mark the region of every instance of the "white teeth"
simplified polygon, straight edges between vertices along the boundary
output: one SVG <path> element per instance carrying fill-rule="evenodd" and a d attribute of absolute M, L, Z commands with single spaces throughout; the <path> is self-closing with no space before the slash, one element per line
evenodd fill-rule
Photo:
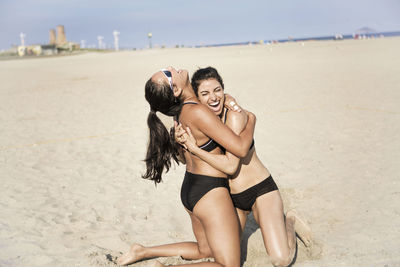
<path fill-rule="evenodd" d="M 215 106 L 219 105 L 219 102 L 213 102 L 215 103 L 210 103 L 209 105 L 214 107 Z"/>

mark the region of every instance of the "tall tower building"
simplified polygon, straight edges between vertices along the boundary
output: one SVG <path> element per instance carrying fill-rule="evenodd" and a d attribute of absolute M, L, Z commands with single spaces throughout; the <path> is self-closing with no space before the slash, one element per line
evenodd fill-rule
<path fill-rule="evenodd" d="M 66 44 L 67 42 L 65 34 L 64 27 L 63 25 L 58 25 L 57 28 L 57 45 L 61 46 Z"/>
<path fill-rule="evenodd" d="M 50 29 L 49 36 L 49 44 L 54 45 L 56 44 L 56 33 L 54 29 Z"/>

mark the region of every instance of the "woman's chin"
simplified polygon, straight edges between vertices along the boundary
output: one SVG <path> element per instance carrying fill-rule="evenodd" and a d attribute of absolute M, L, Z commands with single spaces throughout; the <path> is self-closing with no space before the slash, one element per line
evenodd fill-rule
<path fill-rule="evenodd" d="M 213 107 L 209 106 L 210 110 L 217 116 L 218 116 L 222 113 L 222 109 L 220 105 L 216 107 Z"/>

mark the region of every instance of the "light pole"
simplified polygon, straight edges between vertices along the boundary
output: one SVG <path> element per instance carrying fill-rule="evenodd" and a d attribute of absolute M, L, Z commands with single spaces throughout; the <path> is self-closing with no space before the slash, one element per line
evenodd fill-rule
<path fill-rule="evenodd" d="M 25 46 L 25 40 L 26 34 L 21 32 L 20 35 L 21 46 Z"/>
<path fill-rule="evenodd" d="M 115 51 L 119 51 L 119 38 L 120 32 L 119 32 L 115 30 L 113 31 L 114 39 L 114 43 Z"/>
<path fill-rule="evenodd" d="M 149 45 L 150 50 L 152 47 L 151 39 L 152 37 L 152 33 L 150 32 L 148 33 Z"/>
<path fill-rule="evenodd" d="M 103 41 L 104 37 L 103 36 L 99 36 L 97 37 L 98 41 L 98 49 L 104 49 L 104 45 Z"/>

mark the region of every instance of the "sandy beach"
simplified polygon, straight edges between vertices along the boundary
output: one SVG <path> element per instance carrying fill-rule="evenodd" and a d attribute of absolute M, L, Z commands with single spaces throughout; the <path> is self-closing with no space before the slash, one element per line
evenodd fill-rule
<path fill-rule="evenodd" d="M 299 242 L 295 266 L 400 266 L 400 181 L 400 37 L 363 40 L 294 42 L 268 45 L 197 48 L 161 49 L 83 54 L 74 56 L 0 61 L 0 178 L 0 266 L 115 266 L 111 260 L 128 249 L 132 242 L 151 245 L 194 240 L 189 217 L 181 204 L 179 193 L 185 169 L 184 165 L 176 166 L 164 176 L 164 182 L 155 187 L 153 183 L 142 178 L 148 132 L 146 123 L 149 107 L 144 98 L 144 84 L 154 72 L 168 65 L 189 70 L 190 74 L 200 67 L 212 66 L 217 68 L 224 79 L 225 91 L 234 96 L 243 107 L 255 113 L 257 117 L 255 136 L 257 153 L 270 171 L 281 190 L 287 209 L 296 209 L 309 223 L 313 231 L 315 245 L 308 250 Z M 260 231 L 254 221 L 250 219 L 243 239 L 244 267 L 271 266 L 265 250 Z M 176 257 L 158 259 L 167 265 L 185 262 Z M 152 259 L 131 265 L 136 267 L 150 266 Z"/>

